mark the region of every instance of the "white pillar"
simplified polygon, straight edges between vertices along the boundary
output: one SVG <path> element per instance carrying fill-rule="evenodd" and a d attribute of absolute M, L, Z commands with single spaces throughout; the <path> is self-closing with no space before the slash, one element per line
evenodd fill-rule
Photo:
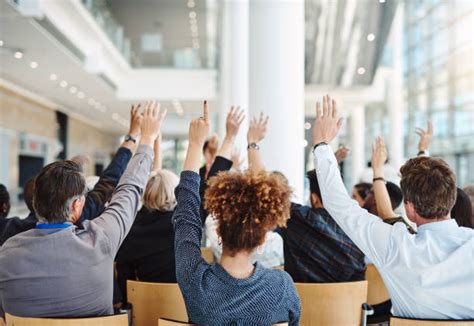
<path fill-rule="evenodd" d="M 267 113 L 270 117 L 267 139 L 260 145 L 265 165 L 268 170 L 277 170 L 284 173 L 300 198 L 303 194 L 304 174 L 304 79 L 304 0 L 282 1 L 254 0 L 250 2 L 250 23 L 249 27 L 250 43 L 250 74 L 249 105 L 251 114 L 256 115 L 261 111 Z"/>
<path fill-rule="evenodd" d="M 351 163 L 351 175 L 352 185 L 359 182 L 359 180 L 365 168 L 365 109 L 363 105 L 358 105 L 353 108 L 351 112 L 350 120 L 351 144 L 351 155 L 352 159 Z"/>
<path fill-rule="evenodd" d="M 246 154 L 246 135 L 248 127 L 249 108 L 249 34 L 248 30 L 249 22 L 249 5 L 248 0 L 242 0 L 236 1 L 228 0 L 223 2 L 223 21 L 221 54 L 220 91 L 219 123 L 218 130 L 222 140 L 225 133 L 225 121 L 227 113 L 232 105 L 241 107 L 244 111 L 247 117 L 243 122 L 236 140 L 236 145 L 240 150 L 242 155 Z"/>
<path fill-rule="evenodd" d="M 387 84 L 387 93 L 386 100 L 390 123 L 390 135 L 388 141 L 389 158 L 391 165 L 397 168 L 400 167 L 404 160 L 404 150 L 403 146 L 404 142 L 403 133 L 403 115 L 405 102 L 403 88 L 403 50 L 402 46 L 403 42 L 403 5 L 399 3 L 392 25 L 390 35 L 390 43 L 393 53 L 393 69 Z"/>

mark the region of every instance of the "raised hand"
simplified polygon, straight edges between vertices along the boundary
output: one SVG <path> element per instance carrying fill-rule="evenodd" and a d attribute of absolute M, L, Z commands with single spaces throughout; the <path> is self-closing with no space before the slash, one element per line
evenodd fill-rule
<path fill-rule="evenodd" d="M 235 107 L 233 105 L 227 116 L 226 123 L 226 138 L 230 139 L 234 139 L 236 136 L 239 130 L 241 124 L 245 117 L 243 110 L 241 110 L 239 106 Z"/>
<path fill-rule="evenodd" d="M 264 139 L 266 135 L 269 117 L 267 116 L 262 112 L 258 121 L 255 117 L 250 120 L 247 136 L 247 140 L 249 144 L 253 143 L 257 143 Z"/>
<path fill-rule="evenodd" d="M 130 126 L 128 134 L 134 138 L 139 138 L 140 134 L 141 123 L 143 119 L 143 115 L 141 114 L 139 109 L 140 109 L 141 104 L 137 104 L 139 105 L 132 105 L 132 107 L 130 113 Z"/>
<path fill-rule="evenodd" d="M 374 178 L 377 177 L 383 177 L 383 167 L 386 161 L 388 156 L 384 141 L 382 137 L 377 137 L 374 142 L 372 146 L 372 167 L 374 174 Z"/>
<path fill-rule="evenodd" d="M 316 102 L 316 119 L 312 130 L 313 144 L 314 145 L 321 143 L 325 143 L 329 144 L 336 136 L 340 129 L 342 125 L 342 118 L 338 118 L 337 110 L 336 106 L 336 102 L 327 95 L 323 97 L 323 107 L 321 113 L 321 106 L 320 102 Z"/>
<path fill-rule="evenodd" d="M 431 144 L 433 136 L 433 128 L 432 123 L 429 119 L 427 126 L 427 130 L 425 130 L 421 128 L 416 128 L 415 132 L 420 136 L 420 139 L 418 145 L 418 149 L 421 153 L 422 150 L 424 152 L 428 150 L 430 144 Z"/>
<path fill-rule="evenodd" d="M 242 158 L 241 155 L 240 151 L 238 148 L 234 147 L 231 152 L 231 155 L 230 159 L 232 162 L 232 168 L 234 168 L 236 170 L 240 170 L 241 166 L 242 167 L 244 160 L 243 156 Z"/>
<path fill-rule="evenodd" d="M 341 147 L 334 153 L 337 161 L 339 163 L 343 162 L 347 157 L 350 151 L 350 149 L 344 146 L 345 147 Z"/>
<path fill-rule="evenodd" d="M 146 103 L 141 124 L 141 138 L 140 143 L 152 146 L 159 135 L 161 130 L 161 125 L 166 115 L 167 111 L 166 109 L 160 111 L 160 104 L 155 101 L 151 101 Z"/>
<path fill-rule="evenodd" d="M 203 145 L 209 132 L 209 110 L 207 101 L 204 101 L 203 108 L 203 116 L 197 119 L 191 120 L 189 128 L 189 143 L 194 145 L 198 145 L 201 149 Z"/>

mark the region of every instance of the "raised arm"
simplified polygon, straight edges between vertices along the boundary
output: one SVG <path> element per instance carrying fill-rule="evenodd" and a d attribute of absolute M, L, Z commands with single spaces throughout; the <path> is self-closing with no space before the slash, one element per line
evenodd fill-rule
<path fill-rule="evenodd" d="M 265 170 L 265 167 L 259 150 L 260 150 L 258 143 L 262 141 L 266 137 L 267 127 L 269 117 L 262 112 L 258 121 L 255 117 L 250 121 L 247 135 L 248 147 L 247 146 L 248 154 L 249 169 L 256 172 L 260 171 Z"/>
<path fill-rule="evenodd" d="M 162 135 L 160 134 L 157 138 L 154 143 L 154 156 L 153 167 L 152 172 L 153 174 L 162 169 L 162 156 L 161 147 Z"/>
<path fill-rule="evenodd" d="M 312 131 L 313 137 L 315 164 L 316 172 L 324 206 L 338 224 L 349 237 L 364 253 L 373 263 L 379 266 L 382 265 L 387 254 L 392 226 L 385 223 L 375 216 L 370 214 L 365 210 L 359 207 L 356 201 L 351 199 L 345 188 L 340 175 L 337 162 L 333 152 L 328 144 L 335 138 L 342 124 L 342 119 L 339 119 L 337 114 L 336 103 L 327 96 L 323 97 L 323 109 L 321 113 L 321 103 L 317 103 L 317 114 L 315 123 Z"/>
<path fill-rule="evenodd" d="M 373 181 L 373 187 L 375 199 L 377 204 L 377 208 L 378 214 L 382 219 L 388 219 L 396 217 L 396 215 L 392 208 L 390 197 L 388 192 L 384 178 L 384 174 L 383 169 L 385 163 L 387 159 L 387 153 L 383 138 L 377 137 L 372 147 L 372 157 Z"/>
<path fill-rule="evenodd" d="M 96 227 L 101 228 L 109 240 L 111 251 L 111 255 L 115 256 L 120 245 L 123 241 L 129 231 L 138 210 L 141 198 L 151 170 L 153 155 L 152 146 L 160 131 L 161 124 L 166 114 L 166 110 L 160 111 L 159 105 L 155 102 L 151 102 L 146 104 L 141 127 L 141 135 L 140 144 L 136 152 L 120 180 L 118 185 L 113 194 L 109 205 L 105 211 L 97 218 L 91 221 Z"/>
<path fill-rule="evenodd" d="M 209 130 L 209 117 L 207 101 L 204 101 L 203 117 L 191 121 L 189 129 L 189 144 L 179 184 L 175 191 L 177 203 L 173 218 L 175 237 L 176 276 L 181 288 L 186 289 L 189 285 L 199 266 L 207 266 L 201 255 L 200 245 L 202 234 L 202 227 L 200 215 L 200 205 L 199 186 L 200 182 L 199 171 L 201 154 L 201 150 Z"/>
<path fill-rule="evenodd" d="M 432 123 L 429 119 L 427 125 L 427 129 L 425 130 L 421 128 L 416 128 L 416 132 L 420 137 L 418 145 L 418 151 L 417 156 L 429 156 L 429 152 L 428 150 L 433 138 L 433 127 Z"/>

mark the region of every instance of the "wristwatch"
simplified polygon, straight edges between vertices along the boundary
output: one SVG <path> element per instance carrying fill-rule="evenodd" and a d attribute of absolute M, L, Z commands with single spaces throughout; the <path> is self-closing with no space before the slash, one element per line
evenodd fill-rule
<path fill-rule="evenodd" d="M 128 134 L 125 136 L 125 140 L 124 140 L 125 142 L 130 141 L 134 143 L 136 143 L 137 139 L 136 141 L 136 138 L 132 137 L 132 136 Z"/>
<path fill-rule="evenodd" d="M 258 144 L 254 142 L 249 144 L 248 145 L 247 150 L 253 149 L 254 150 L 259 150 L 260 148 Z"/>

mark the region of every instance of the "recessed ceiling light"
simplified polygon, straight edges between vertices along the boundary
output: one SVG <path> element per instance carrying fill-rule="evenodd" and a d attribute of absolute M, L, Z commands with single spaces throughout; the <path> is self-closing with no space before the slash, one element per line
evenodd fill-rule
<path fill-rule="evenodd" d="M 60 83 L 60 86 L 64 88 L 68 86 L 68 83 L 64 80 L 63 79 Z"/>
<path fill-rule="evenodd" d="M 357 69 L 357 73 L 360 75 L 366 74 L 365 73 L 366 71 L 364 67 L 360 67 Z"/>
<path fill-rule="evenodd" d="M 375 40 L 375 35 L 372 33 L 371 33 L 367 35 L 367 39 L 370 43 L 371 42 Z"/>
<path fill-rule="evenodd" d="M 14 53 L 14 57 L 17 59 L 21 59 L 23 57 L 23 53 L 21 51 L 17 51 Z"/>
<path fill-rule="evenodd" d="M 3 40 L 0 40 L 0 46 L 1 48 L 4 44 Z"/>
<path fill-rule="evenodd" d="M 92 98 L 91 97 L 88 101 L 89 106 L 90 105 L 94 105 L 95 104 L 95 100 Z"/>
<path fill-rule="evenodd" d="M 36 69 L 38 67 L 38 63 L 34 61 L 33 60 L 30 64 L 30 66 L 32 69 Z"/>
<path fill-rule="evenodd" d="M 195 2 L 193 0 L 189 0 L 187 3 L 188 8 L 194 8 L 195 6 Z"/>
<path fill-rule="evenodd" d="M 385 3 L 385 0 L 379 0 L 380 3 Z"/>
<path fill-rule="evenodd" d="M 85 98 L 85 94 L 82 92 L 78 92 L 77 96 L 78 98 L 83 99 Z"/>
<path fill-rule="evenodd" d="M 77 88 L 75 86 L 71 86 L 69 90 L 71 92 L 69 93 L 75 94 L 77 92 Z"/>
<path fill-rule="evenodd" d="M 310 122 L 306 122 L 304 125 L 304 128 L 307 130 L 311 129 L 311 123 Z"/>
<path fill-rule="evenodd" d="M 197 15 L 195 11 L 191 11 L 190 13 L 189 11 L 189 18 L 191 18 L 192 19 L 197 17 Z"/>
<path fill-rule="evenodd" d="M 56 74 L 51 74 L 49 78 L 50 78 L 51 81 L 56 81 L 58 77 Z"/>

